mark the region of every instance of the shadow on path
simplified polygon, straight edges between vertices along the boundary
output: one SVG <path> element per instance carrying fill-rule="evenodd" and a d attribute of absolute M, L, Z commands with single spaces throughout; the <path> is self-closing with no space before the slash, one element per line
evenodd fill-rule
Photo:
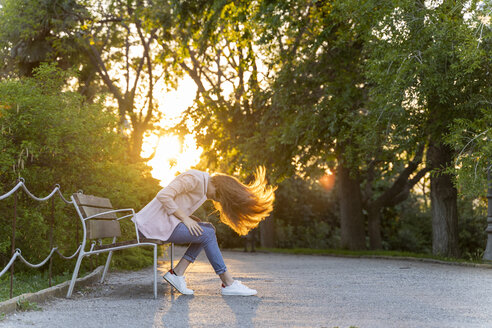
<path fill-rule="evenodd" d="M 229 307 L 234 314 L 237 327 L 254 327 L 254 318 L 255 320 L 257 310 L 262 300 L 256 296 L 250 296 L 246 297 L 240 296 L 222 296 L 225 302 Z"/>
<path fill-rule="evenodd" d="M 171 293 L 165 296 L 165 302 L 171 303 L 170 307 L 166 312 L 165 306 L 161 306 L 160 310 L 155 314 L 153 327 L 159 328 L 170 327 L 189 327 L 190 325 L 189 319 L 190 315 L 190 311 L 189 302 L 194 299 L 194 295 L 183 295 L 175 293 Z"/>

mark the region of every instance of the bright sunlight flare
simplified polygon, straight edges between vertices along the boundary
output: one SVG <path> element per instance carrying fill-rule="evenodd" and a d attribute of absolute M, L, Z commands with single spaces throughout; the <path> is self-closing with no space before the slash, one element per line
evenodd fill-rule
<path fill-rule="evenodd" d="M 157 145 L 155 157 L 147 163 L 152 167 L 152 176 L 160 181 L 160 186 L 166 186 L 175 176 L 178 172 L 182 172 L 188 170 L 199 162 L 202 149 L 197 147 L 194 137 L 190 134 L 185 136 L 181 141 L 179 137 L 174 135 L 167 135 L 159 137 L 154 135 L 145 138 L 142 153 L 142 157 L 148 157 Z M 159 109 L 164 115 L 159 125 L 165 128 L 175 125 L 179 120 L 182 113 L 188 106 L 192 105 L 196 90 L 196 86 L 190 78 L 184 78 L 179 84 L 178 89 L 164 93 L 158 98 L 159 102 Z"/>
<path fill-rule="evenodd" d="M 162 137 L 161 136 L 155 157 L 147 163 L 152 167 L 152 176 L 160 181 L 160 185 L 163 186 L 167 185 L 174 177 L 177 172 L 182 172 L 187 170 L 198 163 L 202 152 L 202 148 L 197 148 L 196 142 L 191 134 L 184 137 L 183 143 L 180 142 L 178 136 L 171 135 Z M 158 136 L 151 136 L 147 142 L 151 144 L 157 144 Z"/>

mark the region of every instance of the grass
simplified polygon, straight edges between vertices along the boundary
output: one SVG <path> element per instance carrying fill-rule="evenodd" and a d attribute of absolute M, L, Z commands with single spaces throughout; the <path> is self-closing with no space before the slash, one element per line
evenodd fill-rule
<path fill-rule="evenodd" d="M 374 250 L 365 250 L 357 251 L 338 249 L 320 249 L 298 248 L 287 249 L 275 248 L 264 248 L 260 247 L 256 250 L 275 253 L 292 254 L 315 255 L 329 255 L 334 256 L 357 257 L 369 257 L 373 256 L 377 257 L 381 256 L 388 257 L 404 257 L 420 259 L 431 259 L 448 262 L 473 263 L 487 263 L 479 259 L 466 259 L 443 257 L 430 254 L 425 254 L 408 252 L 396 251 Z"/>
<path fill-rule="evenodd" d="M 26 300 L 22 297 L 16 302 L 17 304 L 17 310 L 22 311 L 40 311 L 41 309 L 37 304 L 37 303 Z"/>
<path fill-rule="evenodd" d="M 112 268 L 123 270 L 138 270 L 152 264 L 153 258 L 153 251 L 150 247 L 144 248 L 139 247 L 123 250 L 119 256 L 113 258 Z M 48 272 L 34 271 L 29 272 L 19 272 L 14 273 L 13 290 L 13 297 L 28 293 L 33 293 L 49 287 Z M 6 272 L 0 279 L 0 302 L 10 299 L 10 273 Z M 63 274 L 57 275 L 52 277 L 52 287 L 72 278 L 72 272 L 64 272 Z M 85 277 L 90 271 L 83 272 L 85 269 L 81 268 L 78 278 Z M 161 255 L 166 246 L 158 247 L 158 255 Z M 105 264 L 106 256 L 98 261 Z M 88 261 L 95 260 L 93 256 Z M 0 322 L 2 319 L 1 312 L 0 314 Z M 94 261 L 91 265 L 94 266 Z M 97 267 L 97 261 L 95 266 Z"/>
<path fill-rule="evenodd" d="M 14 274 L 13 289 L 13 297 L 28 293 L 32 293 L 49 287 L 48 274 L 47 272 L 41 272 L 33 274 L 31 273 L 20 272 Z M 5 273 L 0 279 L 0 302 L 10 299 L 10 277 L 9 273 Z M 66 272 L 62 274 L 52 277 L 52 286 L 54 286 L 70 279 L 71 279 L 72 273 L 70 272 Z M 87 273 L 83 273 L 78 276 L 82 277 Z"/>

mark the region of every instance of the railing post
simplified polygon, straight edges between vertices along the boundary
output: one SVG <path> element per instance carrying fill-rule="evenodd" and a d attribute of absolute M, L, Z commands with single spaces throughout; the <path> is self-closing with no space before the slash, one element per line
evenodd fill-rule
<path fill-rule="evenodd" d="M 492 261 L 492 165 L 488 167 L 487 177 L 488 191 L 487 193 L 488 205 L 487 226 L 486 231 L 488 236 L 486 248 L 484 254 L 483 259 L 488 261 Z"/>
<path fill-rule="evenodd" d="M 14 215 L 12 221 L 12 229 L 11 250 L 11 256 L 13 256 L 15 252 L 15 243 L 16 229 L 17 209 L 17 189 L 14 193 Z M 13 288 L 14 268 L 14 263 L 12 263 L 12 265 L 10 269 L 10 298 L 14 297 L 13 296 Z M 16 186 L 19 182 L 19 179 L 16 180 Z"/>
<path fill-rule="evenodd" d="M 54 219 L 55 201 L 54 203 L 55 197 L 52 197 L 51 202 L 51 209 L 50 228 L 49 236 L 50 248 L 50 252 L 53 248 L 53 233 L 54 223 Z M 49 267 L 49 285 L 51 288 L 52 284 L 52 267 L 53 257 L 50 258 Z"/>

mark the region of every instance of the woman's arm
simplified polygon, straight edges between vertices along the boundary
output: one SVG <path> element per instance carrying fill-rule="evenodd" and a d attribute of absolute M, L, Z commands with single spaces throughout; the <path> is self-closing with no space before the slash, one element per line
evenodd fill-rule
<path fill-rule="evenodd" d="M 195 188 L 199 182 L 195 177 L 189 174 L 182 174 L 174 179 L 171 183 L 159 192 L 156 197 L 162 204 L 164 209 L 168 215 L 173 215 L 183 222 L 192 235 L 198 236 L 202 234 L 203 230 L 198 224 L 197 222 L 183 212 L 178 206 L 175 201 L 175 197 L 179 194 L 188 193 L 195 189 Z"/>
<path fill-rule="evenodd" d="M 198 222 L 202 222 L 202 220 L 198 217 L 194 215 L 190 215 L 190 217 L 194 220 Z"/>
<path fill-rule="evenodd" d="M 179 208 L 175 201 L 176 196 L 180 194 L 184 194 L 193 191 L 199 182 L 196 178 L 189 174 L 182 174 L 174 179 L 172 182 L 157 193 L 156 198 L 162 203 L 164 211 L 169 215 L 173 214 Z"/>

